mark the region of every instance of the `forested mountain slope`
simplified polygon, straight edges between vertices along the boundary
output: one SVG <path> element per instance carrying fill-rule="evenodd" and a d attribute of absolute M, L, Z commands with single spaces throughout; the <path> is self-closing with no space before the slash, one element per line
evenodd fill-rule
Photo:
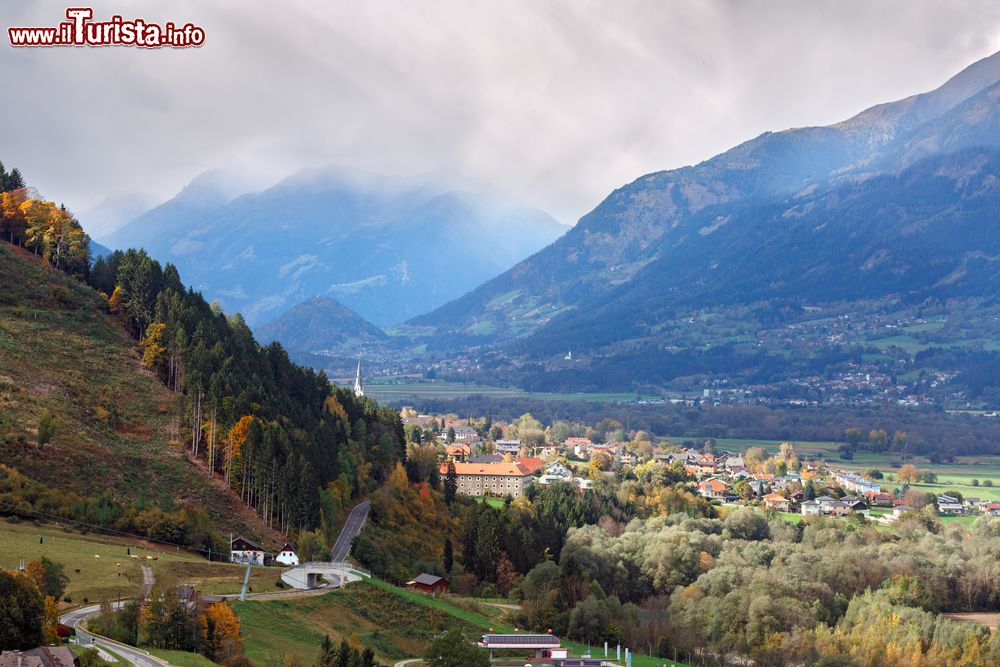
<path fill-rule="evenodd" d="M 338 346 L 346 346 L 385 340 L 389 337 L 379 328 L 362 318 L 349 308 L 332 299 L 316 296 L 296 305 L 277 318 L 256 329 L 255 333 L 260 342 L 280 341 L 287 349 L 307 352 L 329 350 Z"/>
<path fill-rule="evenodd" d="M 0 359 L 0 462 L 57 491 L 95 498 L 92 510 L 84 513 L 89 522 L 100 524 L 102 512 L 114 512 L 109 502 L 96 499 L 101 496 L 127 503 L 138 510 L 200 508 L 206 510 L 219 530 L 244 532 L 263 537 L 267 533 L 251 512 L 242 510 L 238 497 L 191 468 L 180 442 L 172 441 L 174 396 L 152 373 L 141 366 L 139 347 L 129 339 L 117 321 L 107 313 L 105 301 L 92 289 L 17 247 L 0 242 Z M 0 481 L 0 501 L 10 502 L 9 489 Z M 42 511 L 59 513 L 59 507 L 45 506 Z"/>
<path fill-rule="evenodd" d="M 0 478 L 0 513 L 65 519 L 222 554 L 226 546 L 220 535 L 226 529 L 282 540 L 311 531 L 321 554 L 353 499 L 366 494 L 384 479 L 404 455 L 404 438 L 398 413 L 331 385 L 324 375 L 293 364 L 280 344 L 259 345 L 240 315 L 228 315 L 183 284 L 175 266 L 162 266 L 142 250 L 116 251 L 89 264 L 87 236 L 67 210 L 39 199 L 32 189 L 0 181 L 0 225 L 5 232 L 0 260 L 0 435 L 2 439 Z"/>

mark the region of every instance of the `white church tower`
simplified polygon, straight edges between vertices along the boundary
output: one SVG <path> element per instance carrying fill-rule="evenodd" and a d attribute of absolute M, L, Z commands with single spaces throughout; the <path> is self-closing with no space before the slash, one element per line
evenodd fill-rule
<path fill-rule="evenodd" d="M 356 396 L 360 398 L 364 396 L 364 392 L 361 371 L 361 360 L 359 357 L 356 374 L 354 388 L 354 392 Z"/>

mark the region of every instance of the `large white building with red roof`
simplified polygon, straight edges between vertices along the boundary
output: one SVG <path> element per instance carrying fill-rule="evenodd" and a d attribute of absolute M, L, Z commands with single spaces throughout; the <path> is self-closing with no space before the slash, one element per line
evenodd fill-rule
<path fill-rule="evenodd" d="M 524 494 L 534 472 L 529 466 L 519 461 L 508 463 L 454 463 L 457 479 L 457 494 L 472 496 L 507 496 L 518 497 Z M 441 475 L 447 474 L 447 464 L 442 464 Z"/>

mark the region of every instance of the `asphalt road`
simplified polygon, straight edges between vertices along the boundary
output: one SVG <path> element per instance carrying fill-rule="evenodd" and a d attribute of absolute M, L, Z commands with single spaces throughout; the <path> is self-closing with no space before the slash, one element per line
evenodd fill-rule
<path fill-rule="evenodd" d="M 83 645 L 85 638 L 92 638 L 93 644 L 102 648 L 113 652 L 126 659 L 129 663 L 138 667 L 163 667 L 170 664 L 143 651 L 123 644 L 94 637 L 82 629 L 77 628 L 77 635 Z M 60 616 L 60 622 L 68 626 L 72 627 L 84 619 L 97 614 L 100 610 L 100 605 L 90 605 L 66 613 Z M 114 608 L 124 603 L 113 603 Z"/>
<path fill-rule="evenodd" d="M 350 551 L 352 541 L 360 532 L 370 509 L 370 501 L 366 500 L 352 509 L 339 536 L 331 550 L 331 562 L 341 562 L 345 561 Z"/>

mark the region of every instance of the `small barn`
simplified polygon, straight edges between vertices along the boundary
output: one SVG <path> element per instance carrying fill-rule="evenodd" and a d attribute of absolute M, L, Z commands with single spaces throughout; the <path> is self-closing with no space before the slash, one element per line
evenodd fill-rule
<path fill-rule="evenodd" d="M 449 588 L 449 582 L 442 577 L 423 573 L 406 583 L 406 588 L 421 591 L 435 596 L 439 593 L 446 593 Z"/>
<path fill-rule="evenodd" d="M 232 540 L 231 545 L 231 562 L 244 564 L 248 563 L 262 567 L 265 563 L 265 551 L 263 547 L 241 536 Z"/>
<path fill-rule="evenodd" d="M 299 565 L 299 558 L 292 546 L 286 543 L 282 547 L 279 553 L 275 557 L 275 562 L 288 566 L 295 566 Z"/>

